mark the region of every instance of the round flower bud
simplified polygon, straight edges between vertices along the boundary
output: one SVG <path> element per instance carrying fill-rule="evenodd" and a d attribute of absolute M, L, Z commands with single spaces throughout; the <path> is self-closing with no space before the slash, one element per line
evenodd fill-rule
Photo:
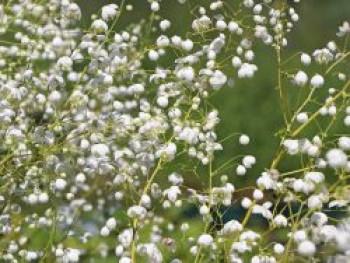
<path fill-rule="evenodd" d="M 307 240 L 300 243 L 299 244 L 297 250 L 300 255 L 309 257 L 313 256 L 316 251 L 316 247 L 314 243 L 310 241 Z"/>
<path fill-rule="evenodd" d="M 322 86 L 323 84 L 324 86 L 324 79 L 321 75 L 317 74 L 312 77 L 310 82 L 313 87 L 318 88 Z"/>
<path fill-rule="evenodd" d="M 166 96 L 162 96 L 157 98 L 157 103 L 160 107 L 164 108 L 168 106 L 168 98 Z"/>
<path fill-rule="evenodd" d="M 239 137 L 239 142 L 240 144 L 245 145 L 249 144 L 250 140 L 250 139 L 247 135 L 243 134 Z"/>

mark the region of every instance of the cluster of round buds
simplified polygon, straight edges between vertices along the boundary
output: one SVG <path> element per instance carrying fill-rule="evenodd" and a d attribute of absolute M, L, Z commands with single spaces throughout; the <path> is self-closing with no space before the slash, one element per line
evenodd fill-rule
<path fill-rule="evenodd" d="M 309 208 L 298 229 L 292 229 L 289 238 L 300 256 L 308 258 L 316 255 L 318 246 L 326 241 L 336 244 L 343 253 L 348 253 L 348 224 L 346 234 L 341 235 L 342 226 L 335 227 L 321 210 L 327 203 L 329 208 L 347 206 L 350 201 L 346 186 L 337 191 L 327 186 L 328 170 L 340 176 L 341 184 L 348 179 L 350 140 L 347 135 L 338 136 L 336 142 L 330 141 L 323 132 L 310 139 L 299 137 L 301 130 L 318 116 L 332 115 L 336 119 L 338 112 L 345 112 L 344 124 L 350 125 L 350 108 L 339 102 L 339 98 L 348 99 L 347 84 L 340 90 L 329 88 L 329 95 L 316 113 L 300 107 L 283 139 L 280 156 L 284 154 L 308 158 L 296 177 L 292 172 L 282 173 L 272 168 L 264 172 L 238 201 L 245 210 L 244 220 L 231 219 L 221 223 L 216 222 L 221 208 L 235 205 L 237 189 L 222 172 L 232 167 L 232 159 L 218 167 L 214 164 L 216 153 L 224 149 L 216 131 L 221 117 L 210 101 L 211 95 L 224 87 L 233 85 L 235 78 L 253 78 L 257 71 L 255 41 L 261 41 L 279 52 L 287 43 L 286 35 L 300 18 L 295 9 L 287 4 L 277 8 L 268 0 L 261 1 L 245 0 L 237 6 L 242 12 L 236 12 L 223 1 L 213 1 L 207 6 L 198 6 L 198 16 L 191 21 L 192 30 L 185 36 L 172 33 L 174 22 L 165 18 L 160 19 L 161 1 L 149 1 L 152 19 L 120 28 L 116 26 L 125 11 L 133 11 L 133 5 L 107 4 L 91 17 L 91 24 L 85 29 L 79 21 L 84 16 L 78 4 L 68 0 L 50 0 L 46 2 L 30 0 L 19 0 L 0 5 L 0 33 L 10 40 L 0 43 L 0 137 L 1 141 L 0 216 L 0 260 L 11 262 L 27 261 L 78 262 L 96 254 L 107 257 L 113 247 L 119 263 L 131 263 L 140 258 L 157 263 L 171 259 L 173 263 L 185 262 L 193 255 L 197 261 L 207 254 L 209 260 L 221 261 L 223 256 L 232 262 L 241 262 L 247 257 L 253 262 L 277 262 L 290 252 L 290 246 L 274 242 L 263 248 L 263 235 L 257 231 L 252 231 L 247 224 L 251 214 L 264 218 L 272 229 L 292 227 L 295 222 L 279 211 L 278 202 L 298 202 L 301 208 Z M 303 66 L 315 65 L 328 66 L 328 72 L 308 73 L 303 68 L 292 74 L 292 82 L 298 86 L 310 86 L 312 92 L 328 85 L 328 73 L 348 57 L 333 41 L 309 55 L 302 52 L 300 59 Z M 234 166 L 236 175 L 245 175 L 257 162 L 253 154 L 244 154 Z M 177 217 L 194 204 L 198 207 L 198 226 Z M 37 233 L 46 233 L 47 243 L 39 249 L 34 238 Z M 345 22 L 339 29 L 338 36 L 349 35 L 349 23 Z M 337 83 L 348 83 L 347 72 L 338 72 Z M 249 145 L 250 137 L 242 134 L 238 139 L 241 145 Z M 199 178 L 199 187 L 189 187 L 195 178 Z M 270 193 L 278 195 L 280 201 L 271 200 Z M 183 261 L 172 256 L 185 254 Z M 217 184 L 216 175 L 221 176 L 221 182 Z M 297 125 L 296 132 L 288 132 Z M 168 181 L 161 179 L 168 173 Z M 180 241 L 178 229 L 183 235 Z"/>

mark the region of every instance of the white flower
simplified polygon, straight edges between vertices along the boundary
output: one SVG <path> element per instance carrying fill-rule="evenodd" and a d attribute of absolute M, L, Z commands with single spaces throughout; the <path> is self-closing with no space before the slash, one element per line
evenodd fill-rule
<path fill-rule="evenodd" d="M 223 235 L 228 236 L 232 235 L 237 232 L 241 232 L 243 229 L 243 227 L 241 223 L 235 220 L 231 220 L 227 222 L 226 222 L 221 232 Z"/>
<path fill-rule="evenodd" d="M 32 193 L 32 194 L 29 195 L 27 199 L 27 202 L 32 205 L 36 204 L 38 202 L 38 198 L 37 195 L 36 195 Z"/>
<path fill-rule="evenodd" d="M 238 175 L 242 175 L 241 176 L 246 174 L 246 167 L 242 165 L 238 165 L 236 169 L 237 176 Z"/>
<path fill-rule="evenodd" d="M 68 260 L 68 262 L 79 262 L 80 251 L 77 249 L 68 248 L 66 253 L 66 257 Z"/>
<path fill-rule="evenodd" d="M 279 255 L 284 253 L 285 249 L 283 245 L 278 243 L 274 245 L 273 249 L 275 253 Z"/>
<path fill-rule="evenodd" d="M 159 3 L 155 1 L 152 1 L 151 5 L 151 9 L 154 13 L 155 12 L 159 11 L 160 7 Z"/>
<path fill-rule="evenodd" d="M 239 253 L 245 253 L 245 252 L 253 250 L 251 249 L 253 248 L 249 245 L 248 245 L 246 241 L 239 241 L 241 242 L 236 242 L 232 243 L 231 250 L 234 250 L 238 252 Z"/>
<path fill-rule="evenodd" d="M 347 115 L 344 119 L 344 122 L 345 126 L 350 126 L 350 114 L 348 117 Z"/>
<path fill-rule="evenodd" d="M 155 244 L 151 243 L 147 244 L 142 244 L 137 247 L 138 252 L 142 253 L 140 254 L 145 254 L 149 258 L 149 262 L 160 263 L 164 262 L 163 261 L 163 257 L 160 251 Z"/>
<path fill-rule="evenodd" d="M 227 27 L 227 25 L 225 21 L 223 20 L 218 20 L 216 23 L 216 28 L 220 30 L 225 30 Z"/>
<path fill-rule="evenodd" d="M 136 218 L 141 219 L 145 218 L 145 217 L 147 213 L 147 212 L 146 208 L 145 208 L 141 206 L 136 205 L 131 207 L 130 207 L 127 212 L 127 215 L 131 218 Z"/>
<path fill-rule="evenodd" d="M 168 178 L 169 182 L 170 182 L 174 185 L 180 185 L 184 182 L 183 177 L 179 174 L 177 173 L 173 173 L 169 175 Z"/>
<path fill-rule="evenodd" d="M 112 217 L 113 218 L 109 218 L 106 222 L 106 227 L 110 230 L 112 230 L 116 228 L 117 223 L 116 219 Z"/>
<path fill-rule="evenodd" d="M 200 18 L 196 19 L 192 22 L 192 29 L 195 31 L 199 32 L 199 31 L 207 29 L 210 25 L 211 24 L 211 20 L 208 16 L 204 15 L 203 14 Z"/>
<path fill-rule="evenodd" d="M 181 193 L 181 191 L 179 187 L 177 186 L 171 186 L 171 187 L 164 191 L 163 194 L 163 195 L 168 197 L 169 201 L 174 202 L 178 199 L 178 197 Z"/>
<path fill-rule="evenodd" d="M 257 233 L 253 231 L 249 230 L 247 231 L 246 231 L 240 234 L 240 235 L 239 239 L 242 241 L 255 241 L 260 238 L 260 235 Z"/>
<path fill-rule="evenodd" d="M 181 42 L 181 47 L 186 51 L 191 51 L 193 47 L 193 43 L 192 40 L 188 39 L 185 40 Z"/>
<path fill-rule="evenodd" d="M 106 156 L 110 151 L 108 146 L 104 144 L 95 144 L 91 146 L 91 154 L 95 156 L 102 157 Z"/>
<path fill-rule="evenodd" d="M 55 187 L 56 189 L 61 191 L 64 190 L 67 184 L 66 180 L 62 179 L 63 178 L 59 178 L 57 179 L 56 179 L 55 183 Z"/>
<path fill-rule="evenodd" d="M 307 203 L 309 209 L 313 209 L 318 208 L 316 209 L 321 209 L 323 205 L 322 198 L 318 195 L 313 195 L 308 198 Z"/>
<path fill-rule="evenodd" d="M 329 166 L 336 169 L 339 168 L 345 168 L 347 164 L 347 156 L 342 150 L 338 149 L 332 149 L 328 151 L 326 155 L 326 159 Z"/>
<path fill-rule="evenodd" d="M 340 37 L 346 36 L 345 35 L 350 33 L 350 23 L 348 21 L 344 21 L 342 26 L 339 27 L 339 32 L 336 34 Z"/>
<path fill-rule="evenodd" d="M 242 64 L 242 63 L 241 59 L 237 56 L 234 56 L 232 59 L 232 65 L 236 68 L 240 68 Z"/>
<path fill-rule="evenodd" d="M 337 230 L 335 226 L 331 225 L 325 225 L 321 227 L 320 234 L 324 242 L 329 242 L 335 239 L 337 232 Z"/>
<path fill-rule="evenodd" d="M 316 247 L 314 243 L 310 241 L 306 240 L 307 241 L 301 241 L 303 242 L 299 243 L 297 250 L 300 255 L 309 257 L 313 256 L 316 251 Z"/>
<path fill-rule="evenodd" d="M 262 191 L 258 189 L 255 189 L 253 193 L 253 197 L 255 200 L 259 200 L 263 199 L 264 195 Z"/>
<path fill-rule="evenodd" d="M 322 48 L 324 49 L 319 49 L 314 52 L 313 55 L 314 56 L 316 61 L 320 64 L 326 64 L 333 60 L 333 54 L 326 48 Z"/>
<path fill-rule="evenodd" d="M 52 91 L 49 95 L 48 99 L 53 103 L 59 102 L 60 101 L 62 97 L 60 92 L 55 90 L 56 91 Z"/>
<path fill-rule="evenodd" d="M 308 77 L 306 73 L 303 71 L 298 71 L 296 75 L 294 77 L 293 81 L 296 85 L 300 86 L 304 86 L 307 82 L 308 81 Z"/>
<path fill-rule="evenodd" d="M 323 84 L 324 86 L 324 79 L 321 75 L 317 74 L 312 77 L 310 82 L 313 87 L 318 88 L 322 86 Z"/>
<path fill-rule="evenodd" d="M 102 7 L 101 16 L 104 21 L 108 21 L 112 19 L 116 16 L 118 7 L 116 4 L 110 4 Z"/>
<path fill-rule="evenodd" d="M 250 137 L 244 134 L 242 134 L 239 138 L 239 143 L 243 145 L 245 145 L 249 144 L 250 139 L 248 138 Z"/>
<path fill-rule="evenodd" d="M 191 67 L 185 67 L 178 70 L 176 74 L 178 78 L 183 80 L 192 81 L 194 79 L 195 75 L 194 69 Z"/>
<path fill-rule="evenodd" d="M 162 20 L 159 25 L 162 31 L 165 31 L 170 28 L 171 24 L 172 23 L 168 20 Z"/>
<path fill-rule="evenodd" d="M 260 176 L 257 180 L 257 184 L 259 188 L 268 190 L 269 189 L 274 189 L 276 188 L 276 184 L 274 180 L 272 179 L 270 174 L 263 171 L 262 176 Z"/>
<path fill-rule="evenodd" d="M 308 66 L 311 62 L 311 58 L 308 54 L 304 53 L 302 53 L 301 56 L 301 61 L 303 65 Z"/>
<path fill-rule="evenodd" d="M 290 155 L 294 155 L 298 153 L 299 151 L 299 144 L 298 140 L 291 139 L 287 139 L 283 141 L 283 146 L 285 146 L 286 147 L 288 152 Z"/>
<path fill-rule="evenodd" d="M 251 78 L 253 77 L 256 70 L 258 69 L 256 65 L 247 63 L 243 63 L 239 69 L 238 72 L 238 77 L 241 78 Z"/>
<path fill-rule="evenodd" d="M 71 58 L 67 56 L 62 56 L 64 57 L 60 57 L 57 62 L 57 65 L 64 70 L 70 70 L 72 68 L 73 64 L 73 62 Z"/>
<path fill-rule="evenodd" d="M 305 180 L 311 181 L 318 184 L 319 183 L 323 182 L 325 178 L 324 174 L 320 172 L 307 172 L 305 175 Z"/>
<path fill-rule="evenodd" d="M 131 258 L 127 257 L 121 257 L 119 261 L 119 263 L 132 263 L 132 262 Z"/>
<path fill-rule="evenodd" d="M 198 245 L 206 247 L 210 246 L 213 242 L 213 237 L 211 235 L 207 234 L 204 234 L 200 236 L 197 241 Z"/>
<path fill-rule="evenodd" d="M 41 203 L 47 203 L 49 201 L 49 197 L 47 193 L 41 192 L 43 193 L 40 193 L 38 197 L 38 201 Z"/>
<path fill-rule="evenodd" d="M 148 53 L 148 56 L 151 61 L 155 61 L 158 60 L 159 56 L 158 52 L 154 50 L 150 50 Z"/>
<path fill-rule="evenodd" d="M 256 163 L 256 159 L 255 157 L 251 155 L 248 155 L 244 157 L 242 161 L 243 165 L 247 168 L 252 168 L 252 166 Z"/>
<path fill-rule="evenodd" d="M 274 225 L 277 227 L 286 227 L 288 223 L 288 221 L 286 217 L 280 214 L 276 216 L 273 220 Z"/>
<path fill-rule="evenodd" d="M 299 243 L 306 240 L 307 239 L 307 235 L 305 231 L 303 230 L 300 230 L 296 231 L 293 235 L 293 239 L 297 242 Z"/>
<path fill-rule="evenodd" d="M 199 211 L 201 215 L 204 215 L 209 214 L 210 210 L 208 206 L 204 205 L 201 206 Z"/>
<path fill-rule="evenodd" d="M 307 113 L 303 112 L 301 113 L 299 113 L 296 118 L 299 123 L 303 123 L 302 124 L 307 122 L 308 121 L 308 117 Z"/>
<path fill-rule="evenodd" d="M 105 226 L 103 227 L 102 228 L 100 232 L 101 236 L 105 236 L 103 237 L 108 236 L 109 236 L 110 232 L 109 228 Z"/>
<path fill-rule="evenodd" d="M 213 88 L 214 89 L 218 89 L 222 87 L 227 81 L 227 79 L 226 75 L 223 74 L 220 70 L 216 70 L 211 77 L 210 76 L 209 82 Z"/>
<path fill-rule="evenodd" d="M 350 137 L 347 137 L 343 136 L 339 138 L 338 143 L 339 147 L 344 150 L 347 151 L 345 150 L 350 150 Z"/>
<path fill-rule="evenodd" d="M 133 229 L 129 228 L 125 229 L 118 235 L 118 240 L 124 248 L 129 247 L 133 239 Z"/>
<path fill-rule="evenodd" d="M 103 33 L 107 31 L 108 30 L 108 26 L 106 22 L 102 20 L 99 19 L 94 21 L 93 22 L 91 26 L 91 28 L 95 30 L 97 34 L 98 33 Z"/>
<path fill-rule="evenodd" d="M 168 98 L 165 96 L 161 96 L 157 98 L 157 103 L 160 107 L 164 108 L 168 106 Z"/>

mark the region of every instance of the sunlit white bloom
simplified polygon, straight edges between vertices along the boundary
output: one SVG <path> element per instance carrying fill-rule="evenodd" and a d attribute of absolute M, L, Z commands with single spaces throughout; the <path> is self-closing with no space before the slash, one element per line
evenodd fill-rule
<path fill-rule="evenodd" d="M 304 53 L 302 53 L 300 58 L 303 65 L 308 66 L 311 62 L 311 58 L 308 54 Z"/>
<path fill-rule="evenodd" d="M 57 65 L 64 70 L 70 70 L 72 68 L 73 64 L 73 62 L 71 58 L 67 56 L 62 56 L 64 57 L 60 57 L 57 62 Z"/>
<path fill-rule="evenodd" d="M 316 247 L 314 243 L 310 241 L 307 240 L 300 243 L 299 244 L 297 250 L 299 254 L 303 256 L 307 256 L 309 257 L 313 256 L 316 251 Z"/>
<path fill-rule="evenodd" d="M 239 138 L 239 142 L 240 144 L 245 145 L 249 144 L 250 139 L 249 136 L 248 136 L 244 134 L 242 134 Z"/>
<path fill-rule="evenodd" d="M 232 235 L 237 232 L 241 232 L 243 229 L 242 224 L 235 220 L 231 220 L 227 222 L 226 222 L 222 230 L 221 231 L 222 234 L 228 236 Z"/>
<path fill-rule="evenodd" d="M 322 196 L 317 195 L 313 195 L 309 197 L 307 201 L 307 204 L 310 209 L 321 209 L 323 205 L 323 201 L 321 197 Z"/>
<path fill-rule="evenodd" d="M 236 169 L 237 176 L 238 175 L 242 175 L 241 176 L 246 174 L 246 167 L 242 165 L 238 165 Z"/>
<path fill-rule="evenodd" d="M 303 86 L 307 83 L 308 79 L 308 78 L 307 74 L 303 71 L 298 71 L 296 75 L 294 77 L 293 81 L 296 85 Z"/>
<path fill-rule="evenodd" d="M 303 112 L 301 113 L 299 113 L 296 118 L 299 123 L 303 123 L 302 124 L 307 122 L 308 121 L 308 117 L 307 113 Z"/>
<path fill-rule="evenodd" d="M 95 144 L 91 146 L 91 153 L 96 156 L 103 157 L 107 155 L 110 151 L 108 146 L 104 144 Z"/>
<path fill-rule="evenodd" d="M 221 71 L 217 70 L 216 70 L 211 77 L 210 76 L 209 82 L 213 88 L 214 89 L 219 89 L 224 85 L 225 85 L 227 81 L 227 77 Z"/>
<path fill-rule="evenodd" d="M 130 218 L 135 218 L 142 219 L 146 216 L 147 212 L 146 208 L 145 208 L 141 206 L 133 206 L 128 209 L 127 213 Z"/>
<path fill-rule="evenodd" d="M 348 150 L 350 150 L 350 137 L 347 137 L 343 136 L 339 138 L 338 143 L 339 147 L 345 151 Z"/>
<path fill-rule="evenodd" d="M 297 242 L 299 243 L 306 240 L 307 238 L 307 233 L 303 230 L 300 230 L 296 231 L 293 235 L 293 239 Z"/>
<path fill-rule="evenodd" d="M 329 166 L 336 169 L 339 168 L 343 168 L 346 166 L 347 162 L 347 156 L 342 150 L 338 149 L 332 149 L 328 151 L 326 155 L 326 159 Z"/>
<path fill-rule="evenodd" d="M 163 258 L 162 254 L 156 245 L 152 243 L 148 243 L 150 244 L 142 244 L 137 247 L 137 250 L 142 254 L 144 254 L 149 258 L 150 262 L 159 263 L 163 262 Z"/>
<path fill-rule="evenodd" d="M 110 5 L 103 6 L 101 12 L 101 16 L 103 20 L 107 21 L 112 19 L 116 16 L 118 7 L 116 4 L 108 4 Z"/>
<path fill-rule="evenodd" d="M 160 6 L 158 2 L 156 1 L 152 1 L 151 4 L 151 10 L 154 12 L 156 12 L 160 10 Z"/>
<path fill-rule="evenodd" d="M 253 77 L 254 74 L 257 69 L 258 69 L 256 65 L 247 63 L 243 63 L 239 69 L 238 72 L 238 77 L 241 78 L 249 78 Z"/>
<path fill-rule="evenodd" d="M 257 180 L 257 185 L 262 189 L 274 189 L 276 188 L 276 184 L 274 180 L 272 178 L 270 174 L 266 172 L 264 172 Z"/>
<path fill-rule="evenodd" d="M 92 22 L 91 28 L 95 30 L 98 33 L 103 33 L 107 31 L 108 30 L 108 26 L 105 21 L 99 19 L 94 21 L 93 20 L 93 24 Z"/>
<path fill-rule="evenodd" d="M 340 37 L 346 36 L 345 35 L 350 33 L 350 23 L 348 21 L 344 21 L 342 25 L 342 26 L 339 27 L 339 32 L 336 34 Z"/>
<path fill-rule="evenodd" d="M 278 243 L 274 245 L 273 249 L 275 253 L 279 255 L 284 253 L 285 249 L 283 245 Z"/>
<path fill-rule="evenodd" d="M 178 78 L 189 81 L 192 81 L 194 79 L 195 75 L 194 69 L 191 67 L 185 67 L 178 70 L 177 74 L 176 74 Z"/>
<path fill-rule="evenodd" d="M 319 49 L 314 52 L 313 55 L 316 61 L 321 64 L 326 64 L 333 60 L 333 54 L 326 48 L 322 48 L 324 49 Z"/>
<path fill-rule="evenodd" d="M 288 223 L 288 221 L 286 217 L 280 214 L 278 215 L 275 217 L 274 216 L 273 222 L 275 226 L 280 227 L 286 227 Z"/>
<path fill-rule="evenodd" d="M 213 241 L 213 237 L 211 235 L 207 234 L 204 234 L 200 236 L 197 241 L 198 245 L 207 247 L 211 245 L 212 245 Z"/>
<path fill-rule="evenodd" d="M 55 187 L 56 189 L 61 191 L 64 190 L 67 185 L 67 181 L 61 178 L 57 179 L 56 179 L 55 183 Z"/>
<path fill-rule="evenodd" d="M 159 25 L 161 29 L 161 30 L 165 31 L 170 28 L 171 24 L 172 23 L 168 20 L 162 20 Z"/>
<path fill-rule="evenodd" d="M 244 157 L 242 161 L 243 165 L 247 168 L 251 168 L 256 162 L 256 158 L 255 157 L 251 155 L 248 155 Z"/>
<path fill-rule="evenodd" d="M 313 87 L 318 88 L 324 85 L 324 79 L 321 75 L 317 74 L 312 77 L 310 82 Z"/>

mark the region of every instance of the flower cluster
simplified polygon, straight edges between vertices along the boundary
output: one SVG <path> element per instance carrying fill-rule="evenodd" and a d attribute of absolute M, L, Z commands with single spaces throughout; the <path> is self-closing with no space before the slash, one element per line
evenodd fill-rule
<path fill-rule="evenodd" d="M 16 0 L 0 5 L 0 128 L 0 260 L 6 262 L 77 262 L 112 257 L 121 263 L 148 262 L 250 262 L 287 262 L 293 260 L 317 258 L 321 260 L 346 258 L 350 256 L 350 231 L 348 219 L 336 225 L 330 211 L 348 211 L 350 199 L 349 181 L 350 177 L 350 135 L 336 133 L 336 125 L 350 127 L 350 71 L 346 66 L 350 56 L 347 45 L 350 29 L 348 21 L 339 27 L 338 38 L 310 54 L 303 52 L 286 59 L 283 52 L 288 43 L 287 36 L 299 18 L 297 10 L 288 4 L 274 5 L 271 0 L 241 0 L 231 5 L 219 0 L 196 8 L 186 36 L 174 33 L 171 26 L 177 22 L 160 16 L 163 2 L 155 0 L 148 1 L 151 14 L 134 24 L 120 28 L 119 23 L 125 12 L 132 12 L 133 6 L 125 1 L 103 6 L 100 11 L 92 16 L 89 27 L 82 26 L 83 11 L 73 0 Z M 275 157 L 257 179 L 255 185 L 246 185 L 245 189 L 237 189 L 230 175 L 247 176 L 257 160 L 253 153 L 243 153 L 222 164 L 216 163 L 216 153 L 223 150 L 222 141 L 217 132 L 221 114 L 210 101 L 211 96 L 226 87 L 232 87 L 237 79 L 253 78 L 261 65 L 254 61 L 258 44 L 275 52 L 277 87 L 285 124 L 280 134 L 281 142 Z M 244 210 L 244 217 L 223 219 L 224 212 L 235 204 Z M 303 99 L 291 108 L 288 94 L 297 88 Z M 243 148 L 252 141 L 248 135 L 239 133 L 236 141 Z M 250 224 L 255 217 L 266 222 L 267 229 L 259 229 Z M 190 209 L 195 210 L 196 220 L 181 215 Z M 297 162 L 297 169 L 288 169 L 280 164 Z M 291 68 L 284 60 L 299 65 L 297 69 Z M 178 4 L 190 4 L 185 0 L 177 0 Z M 200 183 L 192 186 L 196 177 Z"/>

